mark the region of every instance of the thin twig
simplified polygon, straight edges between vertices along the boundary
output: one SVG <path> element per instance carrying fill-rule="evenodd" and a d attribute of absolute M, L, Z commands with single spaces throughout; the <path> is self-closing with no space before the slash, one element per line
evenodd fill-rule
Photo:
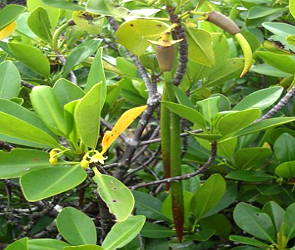
<path fill-rule="evenodd" d="M 26 82 L 22 80 L 21 83 L 21 85 L 30 89 L 33 89 L 34 85 Z"/>
<path fill-rule="evenodd" d="M 211 147 L 211 153 L 209 158 L 206 163 L 202 165 L 199 169 L 194 172 L 178 176 L 176 176 L 159 180 L 153 181 L 154 182 L 144 183 L 138 184 L 130 187 L 132 190 L 152 185 L 157 185 L 163 183 L 169 183 L 177 181 L 180 181 L 192 178 L 193 177 L 208 170 L 208 169 L 216 158 L 217 150 L 217 144 L 216 142 L 212 142 Z"/>
<path fill-rule="evenodd" d="M 291 99 L 295 94 L 295 86 L 293 86 L 279 102 L 271 109 L 264 115 L 260 118 L 255 121 L 255 123 L 268 119 L 272 117 L 284 107 Z"/>

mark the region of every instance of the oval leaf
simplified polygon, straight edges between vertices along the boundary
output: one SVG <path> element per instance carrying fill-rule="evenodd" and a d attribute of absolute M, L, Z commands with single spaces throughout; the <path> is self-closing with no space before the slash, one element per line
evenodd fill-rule
<path fill-rule="evenodd" d="M 15 97 L 17 97 L 20 91 L 21 87 L 21 78 L 18 70 L 14 64 L 10 61 L 6 61 L 0 64 L 0 98 L 5 98 L 9 99 Z"/>

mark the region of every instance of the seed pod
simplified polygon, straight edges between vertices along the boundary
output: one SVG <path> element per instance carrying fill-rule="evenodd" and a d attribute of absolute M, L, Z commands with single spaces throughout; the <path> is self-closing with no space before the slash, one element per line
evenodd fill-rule
<path fill-rule="evenodd" d="M 248 72 L 252 65 L 253 61 L 253 56 L 251 48 L 248 42 L 241 33 L 237 33 L 236 35 L 235 33 L 235 38 L 236 38 L 239 44 L 242 49 L 244 56 L 244 68 L 240 76 L 241 77 L 242 77 Z"/>
<path fill-rule="evenodd" d="M 175 58 L 175 47 L 174 45 L 168 46 L 163 46 L 157 45 L 156 48 L 156 57 L 161 71 L 163 72 L 172 70 Z"/>
<path fill-rule="evenodd" d="M 230 34 L 234 35 L 240 32 L 240 30 L 236 23 L 232 20 L 226 16 L 218 12 L 214 11 L 212 13 L 211 11 L 208 15 L 207 21 L 211 22 L 222 29 Z"/>

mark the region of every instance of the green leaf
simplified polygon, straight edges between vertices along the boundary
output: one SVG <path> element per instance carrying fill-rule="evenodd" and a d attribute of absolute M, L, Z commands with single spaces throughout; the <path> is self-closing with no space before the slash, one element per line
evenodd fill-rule
<path fill-rule="evenodd" d="M 88 75 L 86 84 L 85 89 L 86 92 L 90 90 L 94 85 L 100 82 L 102 82 L 104 85 L 106 81 L 104 70 L 102 59 L 103 52 L 103 48 L 99 48 L 95 56 Z"/>
<path fill-rule="evenodd" d="M 272 87 L 256 91 L 247 96 L 238 103 L 233 109 L 234 110 L 243 110 L 253 108 L 258 108 L 262 110 L 266 109 L 277 101 L 281 95 L 283 91 L 283 87 L 279 86 L 275 86 L 273 87 Z"/>
<path fill-rule="evenodd" d="M 28 242 L 29 250 L 63 250 L 65 246 L 66 248 L 68 245 L 68 244 L 62 241 L 53 239 L 30 239 Z"/>
<path fill-rule="evenodd" d="M 262 112 L 258 109 L 246 109 L 248 110 L 234 112 L 227 114 L 226 114 L 217 121 L 216 127 L 221 134 L 224 135 L 228 135 L 240 130 L 250 125 L 254 121 L 260 117 L 261 113 Z"/>
<path fill-rule="evenodd" d="M 22 5 L 9 4 L 0 10 L 0 30 L 1 30 L 6 26 L 16 20 L 19 15 L 24 12 L 25 8 L 26 7 L 20 6 Z"/>
<path fill-rule="evenodd" d="M 208 179 L 195 193 L 192 200 L 191 204 L 192 212 L 196 217 L 197 220 L 199 220 L 211 209 L 220 201 L 225 193 L 226 189 L 226 184 L 222 176 L 218 174 L 212 174 Z"/>
<path fill-rule="evenodd" d="M 68 1 L 62 0 L 42 0 L 43 3 L 52 7 L 63 9 L 72 10 L 84 10 L 84 7 L 73 3 Z"/>
<path fill-rule="evenodd" d="M 40 169 L 45 168 L 50 166 L 49 162 L 49 155 L 47 152 L 43 152 L 39 150 L 27 149 L 22 149 L 16 148 L 9 152 L 4 152 L 0 151 L 0 179 L 13 178 L 19 177 L 23 175 L 32 170 Z"/>
<path fill-rule="evenodd" d="M 238 242 L 240 243 L 249 245 L 263 248 L 267 248 L 268 246 L 268 244 L 262 242 L 256 239 L 242 236 L 234 235 L 230 235 L 229 239 L 232 241 Z"/>
<path fill-rule="evenodd" d="M 286 23 L 274 22 L 264 22 L 262 25 L 264 28 L 270 31 L 276 35 L 280 36 L 284 38 L 288 36 L 289 35 L 295 35 L 295 27 L 292 25 Z"/>
<path fill-rule="evenodd" d="M 253 65 L 251 68 L 251 72 L 253 72 L 264 75 L 278 77 L 282 78 L 283 77 L 287 77 L 292 76 L 292 74 L 284 72 L 271 66 L 267 64 L 259 64 L 257 65 Z"/>
<path fill-rule="evenodd" d="M 50 22 L 49 17 L 46 10 L 41 7 L 39 7 L 32 12 L 28 18 L 28 25 L 33 32 L 40 38 L 44 41 L 48 43 L 50 43 L 52 39 L 51 26 Z"/>
<path fill-rule="evenodd" d="M 227 173 L 226 178 L 236 180 L 250 182 L 262 182 L 271 180 L 275 179 L 275 177 L 271 175 L 263 173 L 263 172 L 252 171 L 244 170 L 238 170 L 234 171 L 231 171 L 228 175 Z"/>
<path fill-rule="evenodd" d="M 197 102 L 197 106 L 200 107 L 201 112 L 207 121 L 211 123 L 214 118 L 218 112 L 219 110 L 219 102 L 221 98 L 220 96 L 214 96 Z"/>
<path fill-rule="evenodd" d="M 188 52 L 189 58 L 193 61 L 206 66 L 211 67 L 215 64 L 215 57 L 213 49 L 213 45 L 212 38 L 210 33 L 204 30 L 186 27 L 186 31 L 188 35 L 187 37 L 189 46 Z"/>
<path fill-rule="evenodd" d="M 263 212 L 267 213 L 271 218 L 276 228 L 277 232 L 279 232 L 281 228 L 281 226 L 285 213 L 284 209 L 282 208 L 276 203 L 273 201 L 271 201 L 267 203 L 263 206 Z"/>
<path fill-rule="evenodd" d="M 283 222 L 285 226 L 285 234 L 288 240 L 289 240 L 295 237 L 295 224 L 294 220 L 295 212 L 295 203 L 292 203 L 291 205 L 287 207 L 284 217 Z"/>
<path fill-rule="evenodd" d="M 117 221 L 120 222 L 125 221 L 131 214 L 133 210 L 135 202 L 134 198 L 131 191 L 127 188 L 124 184 L 114 177 L 107 175 L 96 173 L 93 179 L 96 183 L 98 187 L 98 192 L 101 198 L 106 204 L 108 207 L 110 212 L 115 216 Z"/>
<path fill-rule="evenodd" d="M 63 111 L 58 102 L 51 87 L 47 86 L 37 86 L 33 88 L 33 89 L 30 95 L 31 102 L 34 109 L 44 122 L 48 128 L 58 135 L 65 136 L 67 135 L 67 128 L 64 116 Z"/>
<path fill-rule="evenodd" d="M 80 87 L 65 79 L 61 78 L 55 83 L 52 89 L 55 96 L 58 102 L 63 109 L 64 105 L 75 100 L 79 99 L 83 97 L 85 93 L 84 92 Z"/>
<path fill-rule="evenodd" d="M 272 118 L 261 121 L 253 124 L 243 129 L 236 134 L 236 136 L 240 136 L 258 132 L 262 130 L 263 130 L 278 126 L 294 121 L 295 121 L 295 118 L 293 117 L 275 117 L 277 118 Z"/>
<path fill-rule="evenodd" d="M 66 207 L 61 211 L 57 217 L 56 222 L 58 230 L 65 240 L 67 240 L 70 244 L 75 245 L 92 244 L 96 244 L 97 238 L 96 228 L 94 222 L 87 215 L 80 211 L 72 207 Z"/>
<path fill-rule="evenodd" d="M 36 72 L 46 77 L 50 75 L 50 64 L 47 58 L 39 48 L 19 43 L 9 43 L 9 47 L 12 51 L 17 60 L 21 61 L 23 63 L 31 69 Z"/>
<path fill-rule="evenodd" d="M 164 226 L 147 222 L 146 222 L 144 226 L 141 231 L 141 235 L 144 237 L 149 238 L 165 238 L 170 237 L 175 235 L 175 232 L 169 228 Z"/>
<path fill-rule="evenodd" d="M 171 102 L 162 102 L 162 106 L 163 105 L 169 109 L 169 110 L 186 119 L 194 123 L 194 125 L 196 125 L 201 128 L 206 128 L 206 123 L 205 119 L 201 113 L 196 110 L 189 107 L 185 106 L 184 105 Z"/>
<path fill-rule="evenodd" d="M 79 166 L 58 166 L 52 166 L 52 167 L 39 170 L 33 171 L 24 175 L 20 178 L 20 182 L 22 190 L 26 199 L 31 202 L 37 201 L 53 196 L 57 194 L 62 193 L 75 187 L 81 183 L 86 179 L 87 175 L 85 171 Z"/>
<path fill-rule="evenodd" d="M 29 250 L 28 245 L 28 238 L 26 237 L 27 238 L 22 238 L 14 242 L 6 247 L 5 250 Z"/>
<path fill-rule="evenodd" d="M 276 157 L 280 162 L 289 161 L 295 160 L 295 138 L 291 135 L 287 133 L 283 133 L 278 137 L 273 146 L 274 153 Z"/>
<path fill-rule="evenodd" d="M 294 74 L 295 72 L 295 60 L 294 56 L 287 55 L 264 51 L 258 51 L 260 52 L 256 52 L 255 55 L 261 58 L 268 64 L 284 72 L 291 73 L 289 74 Z"/>
<path fill-rule="evenodd" d="M 46 145 L 50 147 L 56 147 L 59 145 L 55 138 L 53 137 L 49 134 L 39 128 L 34 126 L 29 123 L 14 116 L 7 114 L 3 112 L 0 112 L 0 124 L 1 122 L 0 130 L 0 134 L 2 134 L 19 139 L 43 145 Z"/>
<path fill-rule="evenodd" d="M 137 77 L 137 69 L 135 65 L 128 60 L 122 57 L 117 57 L 116 60 L 116 68 L 121 72 L 127 76 L 133 78 Z"/>
<path fill-rule="evenodd" d="M 74 48 L 68 56 L 65 63 L 63 70 L 63 77 L 65 77 L 69 74 L 73 67 L 77 66 L 90 56 L 97 50 L 101 43 L 101 40 L 89 40 L 85 41 L 78 46 Z"/>
<path fill-rule="evenodd" d="M 235 207 L 234 211 L 233 216 L 236 223 L 241 229 L 254 236 L 260 239 L 270 242 L 274 243 L 276 238 L 275 228 L 274 227 L 271 219 L 268 214 L 264 213 L 259 209 L 251 205 L 246 203 L 241 202 Z"/>
<path fill-rule="evenodd" d="M 164 220 L 169 221 L 169 219 L 162 214 L 161 211 L 162 201 L 153 196 L 146 193 L 137 191 L 133 191 L 134 199 L 135 197 L 135 202 L 136 214 L 140 215 L 144 215 L 148 218 L 151 219 L 160 220 Z"/>
<path fill-rule="evenodd" d="M 294 178 L 295 176 L 295 161 L 286 161 L 288 162 L 284 162 L 277 166 L 275 170 L 275 174 L 281 177 L 288 179 Z"/>
<path fill-rule="evenodd" d="M 247 18 L 250 19 L 256 19 L 272 15 L 278 12 L 280 12 L 284 10 L 283 8 L 273 8 L 262 6 L 255 6 L 249 9 Z"/>
<path fill-rule="evenodd" d="M 118 222 L 113 226 L 111 230 L 107 235 L 103 242 L 102 246 L 104 250 L 111 250 L 123 247 L 124 246 L 130 242 L 131 240 L 135 238 L 142 228 L 145 222 L 146 217 L 142 215 L 138 215 L 136 216 L 131 216 L 126 220 L 122 222 Z"/>
<path fill-rule="evenodd" d="M 60 16 L 61 12 L 59 9 L 52 7 L 49 6 L 43 3 L 42 0 L 27 0 L 27 7 L 29 12 L 33 12 L 36 9 L 40 7 L 46 10 L 47 13 L 50 20 L 51 27 L 56 27 L 56 26 L 58 23 Z"/>
<path fill-rule="evenodd" d="M 111 5 L 109 1 L 105 0 L 88 0 L 86 10 L 87 8 L 87 11 L 102 15 L 112 15 L 113 6 Z"/>
<path fill-rule="evenodd" d="M 209 217 L 207 217 L 203 219 L 199 222 L 200 225 L 203 230 L 208 229 L 213 231 L 213 234 L 209 236 L 211 237 L 214 234 L 222 238 L 228 238 L 232 228 L 231 226 L 231 222 L 229 220 L 225 215 L 221 214 L 216 214 Z"/>
<path fill-rule="evenodd" d="M 295 19 L 295 2 L 291 0 L 289 0 L 289 8 L 290 12 Z"/>
<path fill-rule="evenodd" d="M 117 41 L 124 46 L 133 53 L 138 56 L 142 55 L 150 45 L 149 40 L 157 40 L 161 34 L 169 29 L 169 27 L 166 23 L 154 20 L 148 19 L 137 19 L 129 21 L 122 23 L 119 28 L 116 32 Z"/>
<path fill-rule="evenodd" d="M 96 146 L 99 137 L 100 119 L 101 111 L 105 101 L 106 97 L 106 87 L 105 83 L 98 83 L 92 87 L 86 95 L 80 100 L 76 106 L 74 115 L 75 121 L 76 126 L 81 138 L 82 142 L 87 146 L 94 149 Z"/>
<path fill-rule="evenodd" d="M 0 64 L 0 98 L 5 98 L 9 99 L 15 97 L 17 97 L 20 91 L 21 87 L 21 78 L 18 70 L 14 64 L 10 61 L 5 61 Z"/>
<path fill-rule="evenodd" d="M 101 246 L 95 245 L 83 245 L 79 246 L 75 246 L 67 247 L 63 248 L 63 250 L 104 250 Z"/>
<path fill-rule="evenodd" d="M 194 105 L 183 90 L 180 88 L 176 86 L 173 86 L 174 93 L 177 100 L 179 104 L 181 104 L 191 108 L 195 108 Z"/>
<path fill-rule="evenodd" d="M 252 147 L 250 148 L 243 148 L 238 151 L 234 154 L 234 159 L 236 168 L 239 169 L 252 169 L 257 167 L 261 167 L 262 164 L 272 155 L 272 151 L 268 148 L 258 147 Z"/>

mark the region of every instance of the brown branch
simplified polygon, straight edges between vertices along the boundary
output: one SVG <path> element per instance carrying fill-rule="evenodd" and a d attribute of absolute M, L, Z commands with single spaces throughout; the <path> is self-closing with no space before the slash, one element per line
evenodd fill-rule
<path fill-rule="evenodd" d="M 177 181 L 180 181 L 192 178 L 193 177 L 208 170 L 208 169 L 216 158 L 217 150 L 217 144 L 216 142 L 212 142 L 211 147 L 211 153 L 209 158 L 206 163 L 202 165 L 199 169 L 194 172 L 178 176 L 176 176 L 159 180 L 153 181 L 154 182 L 144 183 L 138 184 L 130 187 L 131 190 L 137 189 L 142 187 L 146 187 L 152 185 L 158 185 L 164 183 L 169 183 Z"/>

